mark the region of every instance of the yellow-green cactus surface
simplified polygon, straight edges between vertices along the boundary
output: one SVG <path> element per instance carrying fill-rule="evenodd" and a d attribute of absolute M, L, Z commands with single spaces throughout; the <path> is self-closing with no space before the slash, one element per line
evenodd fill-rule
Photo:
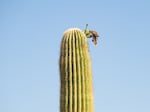
<path fill-rule="evenodd" d="M 71 28 L 73 29 L 69 29 L 66 31 L 64 33 L 61 44 L 60 61 L 59 60 L 60 68 L 60 79 L 61 83 L 60 96 L 60 112 L 94 112 L 93 101 L 93 96 L 92 77 L 91 62 L 88 48 L 88 44 L 87 39 L 84 33 L 84 32 L 77 28 Z"/>

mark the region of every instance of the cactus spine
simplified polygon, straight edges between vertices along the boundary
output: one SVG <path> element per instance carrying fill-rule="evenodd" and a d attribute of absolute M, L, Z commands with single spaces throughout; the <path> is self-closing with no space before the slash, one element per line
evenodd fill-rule
<path fill-rule="evenodd" d="M 67 30 L 64 34 L 61 44 L 60 61 L 59 59 L 60 69 L 60 79 L 61 83 L 60 96 L 60 112 L 94 112 L 93 101 L 93 97 L 92 78 L 92 74 L 90 57 L 88 48 L 88 44 L 87 39 L 85 35 L 80 29 L 76 28 L 72 28 L 72 29 Z"/>

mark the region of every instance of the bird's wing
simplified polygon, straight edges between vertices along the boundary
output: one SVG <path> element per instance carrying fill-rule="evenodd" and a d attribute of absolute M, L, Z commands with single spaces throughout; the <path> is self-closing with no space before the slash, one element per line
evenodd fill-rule
<path fill-rule="evenodd" d="M 89 30 L 89 32 L 93 34 L 94 36 L 99 37 L 98 33 L 97 32 L 93 30 Z"/>

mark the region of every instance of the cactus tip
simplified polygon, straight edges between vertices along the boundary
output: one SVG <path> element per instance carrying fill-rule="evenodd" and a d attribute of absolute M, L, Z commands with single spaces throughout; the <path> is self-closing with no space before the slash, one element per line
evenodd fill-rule
<path fill-rule="evenodd" d="M 76 30 L 81 31 L 83 31 L 81 29 L 74 27 L 76 28 L 70 28 L 65 31 L 64 30 L 64 34 L 68 32 Z"/>

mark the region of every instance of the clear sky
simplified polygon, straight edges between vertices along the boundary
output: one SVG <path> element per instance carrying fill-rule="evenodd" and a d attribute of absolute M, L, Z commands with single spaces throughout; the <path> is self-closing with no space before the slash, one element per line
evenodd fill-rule
<path fill-rule="evenodd" d="M 66 29 L 73 27 L 84 29 L 87 22 L 89 25 L 89 29 L 93 29 L 99 32 L 100 38 L 96 47 L 89 39 L 89 44 L 92 63 L 94 86 L 95 108 L 95 112 L 150 112 L 150 0 L 73 0 L 5 0 L 0 0 L 0 112 L 59 112 L 59 91 L 60 87 L 58 63 L 60 52 L 60 44 L 63 33 Z"/>

